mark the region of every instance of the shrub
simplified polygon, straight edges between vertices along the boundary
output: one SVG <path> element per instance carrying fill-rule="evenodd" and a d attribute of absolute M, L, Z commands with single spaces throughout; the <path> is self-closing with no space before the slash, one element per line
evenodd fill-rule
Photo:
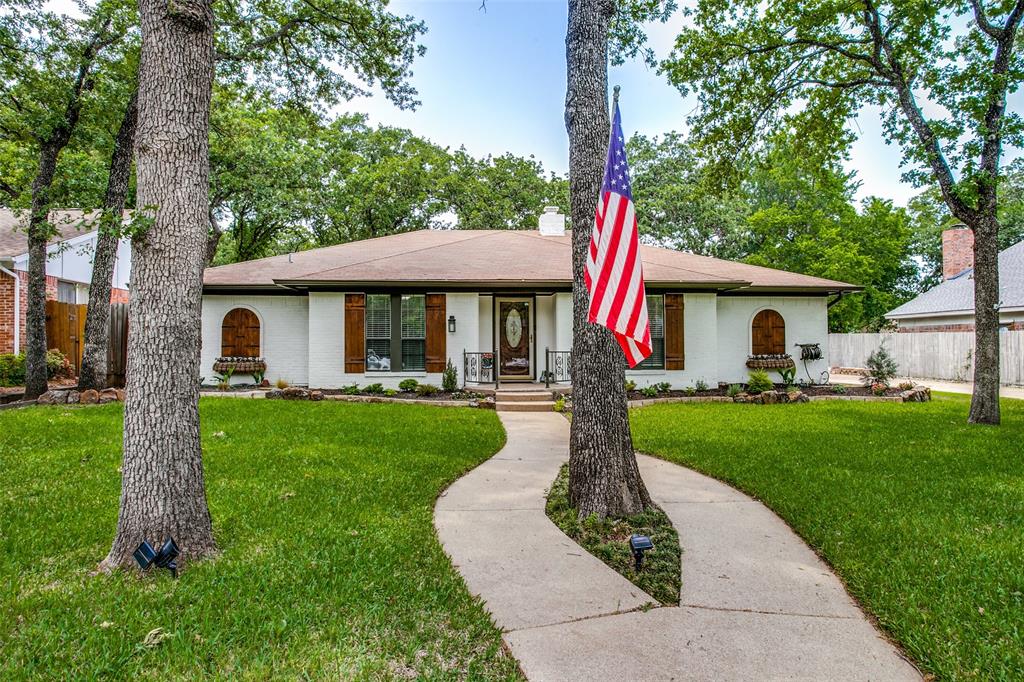
<path fill-rule="evenodd" d="M 881 383 L 888 387 L 891 380 L 895 378 L 898 372 L 898 366 L 895 360 L 889 353 L 884 344 L 870 354 L 866 362 L 866 366 L 868 370 L 868 375 L 863 380 L 865 385 L 870 386 L 877 383 Z"/>
<path fill-rule="evenodd" d="M 415 391 L 419 383 L 416 379 L 412 378 L 407 378 L 400 381 L 399 385 L 399 389 L 404 392 L 411 392 Z"/>
<path fill-rule="evenodd" d="M 843 395 L 847 393 L 847 389 L 846 386 L 839 384 L 832 386 L 832 392 L 837 395 Z"/>
<path fill-rule="evenodd" d="M 436 385 L 428 384 L 418 384 L 416 391 L 417 394 L 421 396 L 428 396 L 436 394 L 439 390 Z"/>
<path fill-rule="evenodd" d="M 779 373 L 783 383 L 787 388 L 793 386 L 795 380 L 796 370 L 795 366 L 790 368 L 780 369 Z"/>
<path fill-rule="evenodd" d="M 346 395 L 357 395 L 360 393 L 360 389 L 357 383 L 354 383 L 348 386 L 347 386 L 342 389 L 342 393 Z"/>
<path fill-rule="evenodd" d="M 886 392 L 888 388 L 887 384 L 880 382 L 872 384 L 871 389 L 872 393 L 876 396 L 883 396 Z"/>
<path fill-rule="evenodd" d="M 18 354 L 4 354 L 0 355 L 0 386 L 19 386 L 24 384 L 25 380 L 25 357 L 23 352 Z"/>
<path fill-rule="evenodd" d="M 671 384 L 668 382 L 661 382 L 654 385 L 658 393 L 668 393 L 671 389 Z"/>
<path fill-rule="evenodd" d="M 656 397 L 658 392 L 656 386 L 651 385 L 640 389 L 640 393 L 645 397 L 651 398 Z"/>
<path fill-rule="evenodd" d="M 384 390 L 384 395 L 389 397 L 397 395 L 400 391 L 393 389 L 389 388 Z"/>
<path fill-rule="evenodd" d="M 49 379 L 69 379 L 74 378 L 74 371 L 69 359 L 58 349 L 51 349 L 46 352 L 47 375 Z"/>
<path fill-rule="evenodd" d="M 627 379 L 624 384 L 625 391 L 628 393 L 629 392 L 635 391 L 637 386 L 635 381 L 631 380 L 632 379 Z"/>
<path fill-rule="evenodd" d="M 734 397 L 743 391 L 743 387 L 739 384 L 732 384 L 728 386 L 727 393 L 727 397 Z"/>
<path fill-rule="evenodd" d="M 290 384 L 286 380 L 282 378 L 278 378 L 275 383 L 276 388 L 282 390 L 288 388 Z"/>
<path fill-rule="evenodd" d="M 750 393 L 757 394 L 774 389 L 774 384 L 766 371 L 762 369 L 756 369 L 749 372 L 749 379 L 747 388 Z"/>
<path fill-rule="evenodd" d="M 916 385 L 911 381 L 903 381 L 898 386 L 901 391 L 905 391 L 912 390 Z"/>
<path fill-rule="evenodd" d="M 384 386 L 380 383 L 374 383 L 366 386 L 363 390 L 363 392 L 368 394 L 375 395 L 384 394 Z"/>
<path fill-rule="evenodd" d="M 695 387 L 697 391 L 702 392 L 709 390 L 709 385 L 704 380 L 700 379 L 695 383 Z"/>
<path fill-rule="evenodd" d="M 561 413 L 565 411 L 565 396 L 559 396 L 557 400 L 554 402 L 553 409 L 556 412 Z"/>
<path fill-rule="evenodd" d="M 697 390 L 693 387 L 687 387 L 684 391 L 686 396 L 692 397 L 692 396 L 696 395 Z"/>
<path fill-rule="evenodd" d="M 456 369 L 451 360 L 449 359 L 442 374 L 442 387 L 445 392 L 455 392 L 458 388 L 458 377 Z"/>

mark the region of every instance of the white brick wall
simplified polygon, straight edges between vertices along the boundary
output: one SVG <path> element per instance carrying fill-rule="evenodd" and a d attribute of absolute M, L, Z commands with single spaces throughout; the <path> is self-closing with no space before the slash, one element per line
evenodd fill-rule
<path fill-rule="evenodd" d="M 202 310 L 202 347 L 200 372 L 206 379 L 206 383 L 214 383 L 212 366 L 221 351 L 221 326 L 225 315 L 234 307 L 244 307 L 253 310 L 260 320 L 261 342 L 261 354 L 267 361 L 267 378 L 272 384 L 280 378 L 294 385 L 306 385 L 308 376 L 307 354 L 308 298 L 301 296 L 266 296 L 252 295 L 244 296 L 204 295 Z M 251 375 L 233 377 L 232 383 L 251 382 Z"/>
<path fill-rule="evenodd" d="M 720 381 L 731 383 L 745 382 L 748 378 L 748 371 L 745 365 L 746 360 L 751 351 L 751 325 L 754 315 L 762 309 L 771 308 L 782 314 L 786 327 L 786 351 L 795 357 L 797 365 L 797 379 L 807 379 L 796 343 L 820 343 L 824 359 L 807 363 L 813 381 L 817 381 L 820 372 L 828 368 L 827 298 L 823 297 L 747 296 L 725 296 L 718 299 L 718 373 Z M 771 374 L 777 380 L 777 375 Z"/>
<path fill-rule="evenodd" d="M 678 389 L 694 386 L 698 380 L 704 381 L 711 387 L 717 386 L 718 359 L 717 354 L 717 318 L 716 296 L 712 293 L 684 294 L 684 370 L 627 370 L 627 377 L 636 383 L 638 387 L 664 382 L 670 383 L 672 387 Z"/>

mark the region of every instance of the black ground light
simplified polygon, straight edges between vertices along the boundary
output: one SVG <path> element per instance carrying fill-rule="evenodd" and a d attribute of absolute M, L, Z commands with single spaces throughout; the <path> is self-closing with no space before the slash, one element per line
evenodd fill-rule
<path fill-rule="evenodd" d="M 653 543 L 649 537 L 637 534 L 633 534 L 630 538 L 629 542 L 635 561 L 635 568 L 638 573 L 642 568 L 644 553 L 654 548 Z"/>
<path fill-rule="evenodd" d="M 179 555 L 180 551 L 173 538 L 168 538 L 157 553 L 147 540 L 142 542 L 133 554 L 136 561 L 143 571 L 148 570 L 154 563 L 157 567 L 171 570 L 172 576 L 177 577 L 176 571 L 177 567 L 175 560 Z"/>

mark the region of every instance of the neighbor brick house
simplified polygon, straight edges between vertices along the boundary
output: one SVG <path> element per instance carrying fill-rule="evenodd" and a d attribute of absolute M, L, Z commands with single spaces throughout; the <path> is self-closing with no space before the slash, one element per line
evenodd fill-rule
<path fill-rule="evenodd" d="M 70 303 L 87 303 L 92 273 L 92 260 L 97 238 L 97 231 L 89 228 L 88 215 L 78 210 L 61 210 L 52 212 L 50 219 L 58 232 L 48 245 L 48 257 L 46 265 L 46 299 Z M 25 228 L 27 217 L 25 212 L 0 207 L 0 353 L 19 352 L 24 348 L 28 285 L 28 248 Z M 127 302 L 130 270 L 130 245 L 126 239 L 119 243 L 113 279 L 111 302 Z"/>
<path fill-rule="evenodd" d="M 886 314 L 886 318 L 894 322 L 899 332 L 974 332 L 974 303 L 973 254 L 974 238 L 973 231 L 962 225 L 943 231 L 943 282 Z M 999 254 L 1000 308 L 1000 328 L 1007 331 L 1024 330 L 1024 241 L 1006 249 Z"/>
<path fill-rule="evenodd" d="M 548 371 L 565 380 L 573 332 L 571 236 L 564 231 L 564 217 L 549 213 L 542 217 L 540 230 L 422 230 L 206 269 L 204 276 L 201 373 L 210 384 L 218 356 L 264 357 L 267 379 L 322 388 L 374 383 L 394 387 L 407 376 L 437 385 L 448 361 L 456 368 L 461 384 L 543 381 Z M 654 354 L 626 375 L 641 386 L 665 381 L 675 387 L 747 381 L 751 355 L 800 354 L 797 344 L 819 344 L 823 355 L 806 366 L 813 381 L 828 367 L 827 305 L 831 295 L 859 289 L 850 284 L 649 246 L 641 247 Z M 252 381 L 236 374 L 234 382 Z"/>

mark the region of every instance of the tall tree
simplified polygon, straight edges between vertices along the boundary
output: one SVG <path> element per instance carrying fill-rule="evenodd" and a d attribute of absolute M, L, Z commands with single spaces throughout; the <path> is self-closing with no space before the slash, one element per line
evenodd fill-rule
<path fill-rule="evenodd" d="M 17 24 L 6 16 L 4 36 L 10 43 L 0 56 L 5 63 L 3 129 L 6 136 L 27 141 L 36 152 L 27 229 L 29 259 L 26 322 L 26 398 L 35 398 L 47 390 L 45 315 L 47 243 L 56 233 L 50 221 L 51 191 L 57 173 L 59 156 L 71 141 L 79 124 L 86 101 L 95 84 L 95 72 L 102 67 L 102 54 L 126 35 L 129 26 L 128 7 L 110 1 L 91 9 L 80 19 L 59 17 L 31 6 Z M 7 182 L 9 193 L 17 190 Z"/>
<path fill-rule="evenodd" d="M 638 470 L 630 430 L 624 383 L 625 359 L 610 330 L 588 322 L 589 295 L 583 277 L 602 178 L 610 128 L 607 103 L 607 83 L 609 27 L 617 12 L 613 0 L 569 0 L 566 42 L 567 80 L 565 120 L 569 141 L 569 184 L 572 225 L 573 285 L 573 326 L 572 369 L 574 388 L 574 411 L 570 435 L 569 484 L 570 502 L 582 518 L 594 515 L 601 518 L 639 513 L 652 504 Z"/>
<path fill-rule="evenodd" d="M 185 562 L 211 555 L 216 549 L 205 491 L 198 411 L 201 289 L 208 229 L 208 125 L 214 64 L 213 13 L 209 0 L 182 0 L 169 5 L 163 0 L 142 0 L 139 7 L 142 41 L 138 96 L 138 126 L 136 144 L 138 203 L 153 219 L 145 233 L 133 241 L 132 269 L 121 499 L 115 540 L 101 567 L 109 569 L 132 564 L 132 552 L 142 540 L 160 544 L 167 536 L 176 539 Z"/>
<path fill-rule="evenodd" d="M 952 0 L 924 3 L 913 0 L 860 0 L 850 3 L 809 3 L 796 0 L 699 0 L 690 13 L 693 24 L 680 34 L 674 54 L 662 65 L 670 80 L 682 89 L 698 88 L 701 106 L 692 121 L 697 134 L 719 154 L 732 157 L 751 145 L 762 131 L 792 118 L 789 114 L 800 104 L 807 137 L 825 141 L 862 106 L 873 103 L 883 109 L 885 136 L 903 146 L 905 160 L 914 167 L 907 176 L 919 182 L 929 176 L 938 186 L 951 214 L 975 232 L 975 380 L 969 417 L 971 423 L 999 424 L 998 256 L 998 193 L 1002 145 L 1021 143 L 1021 118 L 1006 108 L 1006 97 L 1024 78 L 1020 50 L 1014 48 L 1024 9 L 1024 0 L 991 2 Z M 930 118 L 925 109 L 942 112 Z"/>

